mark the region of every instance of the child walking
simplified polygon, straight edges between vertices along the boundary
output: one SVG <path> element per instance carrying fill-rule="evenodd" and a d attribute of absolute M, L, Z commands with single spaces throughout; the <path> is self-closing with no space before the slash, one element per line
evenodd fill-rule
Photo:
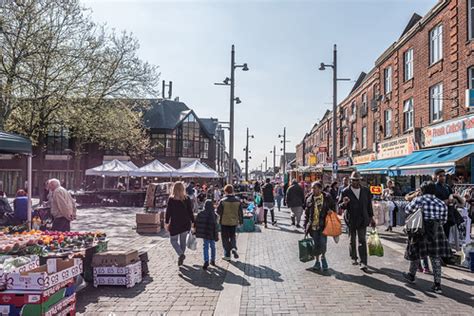
<path fill-rule="evenodd" d="M 210 264 L 215 266 L 216 253 L 215 242 L 218 241 L 217 223 L 215 209 L 212 200 L 208 199 L 205 202 L 203 211 L 198 213 L 195 221 L 196 233 L 196 238 L 204 238 L 203 249 L 204 262 L 203 269 L 206 270 Z M 209 261 L 209 247 L 211 251 L 211 256 Z"/>

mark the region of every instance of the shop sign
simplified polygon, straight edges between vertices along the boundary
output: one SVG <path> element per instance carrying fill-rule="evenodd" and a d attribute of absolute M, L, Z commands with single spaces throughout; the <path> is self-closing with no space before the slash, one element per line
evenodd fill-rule
<path fill-rule="evenodd" d="M 368 163 L 376 159 L 375 154 L 376 153 L 370 153 L 372 154 L 360 155 L 362 156 L 353 157 L 354 166 L 355 165 Z"/>
<path fill-rule="evenodd" d="M 309 165 L 312 166 L 316 165 L 317 163 L 317 157 L 315 155 L 311 155 L 310 157 L 309 155 Z"/>
<path fill-rule="evenodd" d="M 413 135 L 408 135 L 410 136 L 406 136 L 394 139 L 389 140 L 378 144 L 377 159 L 384 159 L 398 157 L 407 155 L 412 153 L 415 148 Z"/>
<path fill-rule="evenodd" d="M 339 159 L 337 163 L 338 166 L 341 167 L 346 167 L 352 165 L 351 160 L 349 158 L 345 158 L 343 159 Z"/>
<path fill-rule="evenodd" d="M 318 149 L 318 150 L 320 153 L 324 153 L 327 152 L 327 147 L 325 146 L 320 146 Z"/>
<path fill-rule="evenodd" d="M 469 115 L 461 118 L 454 119 L 449 121 L 438 124 L 428 127 L 422 129 L 423 136 L 424 140 L 424 147 L 428 147 L 441 145 L 458 142 L 470 140 L 474 140 L 474 115 Z"/>
<path fill-rule="evenodd" d="M 370 190 L 371 194 L 376 195 L 381 195 L 382 193 L 382 187 L 380 186 L 370 186 Z"/>

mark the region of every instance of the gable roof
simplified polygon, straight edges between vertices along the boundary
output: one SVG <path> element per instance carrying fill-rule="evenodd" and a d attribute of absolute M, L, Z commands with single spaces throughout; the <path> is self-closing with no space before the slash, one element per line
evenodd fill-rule
<path fill-rule="evenodd" d="M 411 18 L 403 31 L 400 37 L 402 37 L 418 22 L 422 19 L 422 17 L 416 13 L 413 13 L 412 17 Z"/>
<path fill-rule="evenodd" d="M 204 129 L 206 129 L 209 135 L 216 135 L 216 132 L 218 124 L 218 120 L 214 118 L 203 118 L 199 120 L 202 122 Z"/>
<path fill-rule="evenodd" d="M 356 81 L 356 82 L 350 92 L 350 94 L 352 93 L 360 86 L 364 79 L 367 75 L 365 72 L 361 72 L 357 80 Z"/>
<path fill-rule="evenodd" d="M 146 127 L 153 129 L 173 129 L 188 115 L 190 110 L 185 103 L 181 102 L 174 101 L 168 100 L 164 100 L 150 99 L 150 108 L 145 111 L 143 118 L 144 123 Z"/>

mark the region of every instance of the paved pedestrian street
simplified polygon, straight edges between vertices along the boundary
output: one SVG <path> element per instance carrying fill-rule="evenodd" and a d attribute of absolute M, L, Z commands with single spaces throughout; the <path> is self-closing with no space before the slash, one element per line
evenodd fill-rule
<path fill-rule="evenodd" d="M 76 229 L 102 229 L 108 232 L 112 242 L 116 233 L 123 244 L 111 242 L 112 248 L 120 249 L 124 246 L 149 249 L 149 261 L 150 274 L 142 283 L 131 289 L 116 287 L 101 287 L 96 289 L 91 286 L 78 295 L 78 313 L 85 315 L 265 315 L 377 314 L 403 315 L 408 314 L 431 315 L 474 315 L 474 276 L 466 271 L 449 268 L 443 269 L 443 295 L 431 293 L 432 275 L 420 275 L 415 285 L 406 285 L 400 273 L 408 268 L 408 262 L 403 259 L 403 244 L 383 239 L 385 253 L 384 257 L 369 257 L 369 273 L 364 273 L 356 266 L 352 266 L 348 256 L 348 238 L 344 234 L 337 245 L 329 238 L 327 256 L 330 267 L 328 273 L 316 273 L 309 270 L 313 262 L 299 263 L 297 243 L 304 235 L 289 224 L 289 214 L 287 208 L 277 213 L 278 225 L 267 229 L 258 227 L 258 232 L 238 234 L 240 259 L 229 263 L 221 261 L 222 247 L 218 245 L 218 266 L 203 272 L 201 250 L 199 246 L 197 251 L 187 251 L 184 267 L 178 270 L 175 255 L 164 233 L 159 236 L 139 236 L 134 231 L 134 214 L 141 210 L 130 208 L 79 210 L 80 215 L 89 217 L 87 226 L 81 228 L 78 220 Z"/>

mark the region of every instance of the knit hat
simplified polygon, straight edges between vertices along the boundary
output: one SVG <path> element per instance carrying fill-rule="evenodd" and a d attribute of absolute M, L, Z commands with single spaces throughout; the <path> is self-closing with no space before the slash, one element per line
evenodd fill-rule
<path fill-rule="evenodd" d="M 214 211 L 214 204 L 212 200 L 211 199 L 207 199 L 205 202 L 204 207 L 204 211 Z"/>

